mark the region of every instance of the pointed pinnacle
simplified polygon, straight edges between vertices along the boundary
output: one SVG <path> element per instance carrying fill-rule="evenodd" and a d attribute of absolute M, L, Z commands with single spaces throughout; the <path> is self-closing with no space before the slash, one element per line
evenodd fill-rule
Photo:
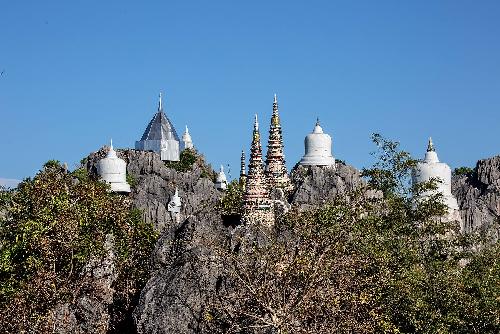
<path fill-rule="evenodd" d="M 111 137 L 110 144 L 110 150 L 113 150 L 113 142 Z"/>
<path fill-rule="evenodd" d="M 433 144 L 432 139 L 430 136 L 428 142 L 427 152 L 435 151 L 434 145 Z"/>
<path fill-rule="evenodd" d="M 158 110 L 161 111 L 162 111 L 163 107 L 162 109 L 162 94 L 160 91 L 159 96 L 159 105 Z"/>
<path fill-rule="evenodd" d="M 277 103 L 277 96 L 275 92 L 274 97 L 274 103 Z"/>
<path fill-rule="evenodd" d="M 259 128 L 258 117 L 256 113 L 255 115 L 254 128 L 256 130 L 260 129 Z"/>

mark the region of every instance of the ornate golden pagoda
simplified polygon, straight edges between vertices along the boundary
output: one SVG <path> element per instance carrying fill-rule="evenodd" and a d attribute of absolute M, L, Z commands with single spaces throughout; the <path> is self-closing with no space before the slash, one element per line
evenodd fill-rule
<path fill-rule="evenodd" d="M 274 215 L 273 210 L 269 196 L 268 185 L 264 172 L 262 156 L 262 150 L 257 115 L 255 115 L 255 119 L 252 139 L 250 159 L 248 169 L 245 186 L 245 192 L 243 196 L 243 220 L 248 222 L 269 225 L 273 224 L 274 220 Z"/>

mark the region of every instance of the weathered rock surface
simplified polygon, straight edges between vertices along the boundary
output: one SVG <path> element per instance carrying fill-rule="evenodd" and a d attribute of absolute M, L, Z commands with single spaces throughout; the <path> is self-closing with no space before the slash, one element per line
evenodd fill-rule
<path fill-rule="evenodd" d="M 180 219 L 181 222 L 193 215 L 197 215 L 207 207 L 213 207 L 219 200 L 221 193 L 214 188 L 213 180 L 202 176 L 203 170 L 198 164 L 193 165 L 193 170 L 188 172 L 179 172 L 166 166 L 157 153 L 129 149 L 127 150 L 117 150 L 117 156 L 127 161 L 127 174 L 134 182 L 130 196 L 134 206 L 143 211 L 145 221 L 151 223 L 160 231 L 173 227 L 177 224 L 172 216 L 167 210 L 167 206 L 177 186 L 182 203 Z M 102 149 L 90 155 L 87 160 L 87 168 L 93 175 L 97 173 L 96 165 L 99 160 L 105 156 L 106 150 Z"/>
<path fill-rule="evenodd" d="M 500 235 L 500 231 L 498 221 L 500 214 L 500 156 L 487 159 L 479 160 L 472 175 L 461 175 L 452 177 L 452 192 L 457 198 L 460 210 L 462 221 L 462 230 L 466 232 L 479 231 L 487 232 L 491 236 L 497 239 Z"/>
<path fill-rule="evenodd" d="M 214 188 L 212 180 L 203 176 L 203 168 L 196 163 L 190 172 L 179 172 L 167 167 L 157 153 L 131 150 L 117 150 L 117 155 L 127 162 L 127 174 L 133 181 L 130 198 L 136 208 L 143 210 L 145 220 L 153 224 L 161 234 L 152 256 L 151 278 L 141 293 L 139 303 L 135 310 L 134 315 L 137 333 L 194 333 L 199 332 L 204 307 L 214 294 L 217 274 L 220 270 L 215 251 L 229 236 L 229 230 L 225 228 L 216 207 L 222 194 Z M 180 219 L 176 220 L 167 210 L 167 206 L 177 186 L 182 203 Z M 86 166 L 92 175 L 96 173 L 96 164 L 107 152 L 103 149 L 89 156 Z"/>
<path fill-rule="evenodd" d="M 54 333 L 66 334 L 91 333 L 106 333 L 109 331 L 110 319 L 110 315 L 107 308 L 112 304 L 114 291 L 112 285 L 116 278 L 112 237 L 108 236 L 105 246 L 106 252 L 106 256 L 102 258 L 95 258 L 90 261 L 83 270 L 81 283 L 78 289 L 78 296 L 73 303 L 57 304 L 53 311 Z"/>
<path fill-rule="evenodd" d="M 295 186 L 295 190 L 291 196 L 291 203 L 298 206 L 302 209 L 307 209 L 330 201 L 340 194 L 356 189 L 364 184 L 359 171 L 351 166 L 338 162 L 335 169 L 326 167 L 310 166 L 304 166 L 298 165 L 291 173 L 292 182 Z"/>

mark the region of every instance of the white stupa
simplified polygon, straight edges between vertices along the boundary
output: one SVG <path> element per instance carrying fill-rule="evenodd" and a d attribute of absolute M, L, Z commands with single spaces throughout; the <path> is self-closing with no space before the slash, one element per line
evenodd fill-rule
<path fill-rule="evenodd" d="M 176 187 L 175 192 L 170 201 L 168 204 L 168 211 L 174 214 L 178 214 L 180 213 L 181 205 L 181 200 L 178 193 L 178 189 Z"/>
<path fill-rule="evenodd" d="M 224 172 L 223 166 L 221 165 L 219 173 L 218 172 L 215 184 L 216 189 L 221 190 L 226 190 L 227 188 L 227 180 L 226 176 Z"/>
<path fill-rule="evenodd" d="M 187 149 L 193 149 L 194 147 L 191 136 L 190 136 L 188 128 L 186 124 L 184 135 L 183 133 L 182 140 L 182 150 Z"/>
<path fill-rule="evenodd" d="M 111 142 L 110 147 L 106 157 L 100 160 L 97 165 L 97 170 L 102 180 L 110 184 L 111 186 L 111 191 L 116 192 L 121 192 L 128 193 L 131 191 L 130 186 L 126 180 L 126 162 L 118 157 L 116 153 L 113 148 L 112 141 Z"/>
<path fill-rule="evenodd" d="M 299 163 L 301 165 L 305 165 L 326 166 L 335 167 L 335 160 L 331 152 L 332 148 L 332 139 L 329 135 L 324 133 L 318 119 L 312 133 L 307 135 L 304 142 L 305 146 L 305 154 L 302 158 Z"/>
<path fill-rule="evenodd" d="M 424 160 L 418 163 L 412 174 L 412 180 L 413 184 L 416 184 L 430 181 L 431 178 L 437 179 L 437 189 L 428 191 L 422 194 L 423 198 L 439 192 L 443 195 L 444 204 L 446 204 L 451 211 L 459 209 L 457 201 L 451 192 L 451 170 L 448 165 L 439 161 L 438 157 L 433 145 L 432 139 L 429 138 L 427 151 Z"/>

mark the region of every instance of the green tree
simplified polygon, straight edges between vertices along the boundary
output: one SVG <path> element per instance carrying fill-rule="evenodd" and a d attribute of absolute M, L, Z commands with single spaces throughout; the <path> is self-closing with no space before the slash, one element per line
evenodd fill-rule
<path fill-rule="evenodd" d="M 133 305 L 133 300 L 147 280 L 149 256 L 157 236 L 151 225 L 143 222 L 140 213 L 132 209 L 127 198 L 109 192 L 106 184 L 91 180 L 80 170 L 73 174 L 67 173 L 57 161 L 49 161 L 34 178 L 23 181 L 18 188 L 0 201 L 0 210 L 4 215 L 0 222 L 0 332 L 9 333 L 32 332 L 52 332 L 52 310 L 57 304 L 74 302 L 81 290 L 89 287 L 85 268 L 93 261 L 101 260 L 112 254 L 112 264 L 115 268 L 117 277 L 113 285 L 116 308 L 112 310 L 111 327 L 120 322 Z"/>

